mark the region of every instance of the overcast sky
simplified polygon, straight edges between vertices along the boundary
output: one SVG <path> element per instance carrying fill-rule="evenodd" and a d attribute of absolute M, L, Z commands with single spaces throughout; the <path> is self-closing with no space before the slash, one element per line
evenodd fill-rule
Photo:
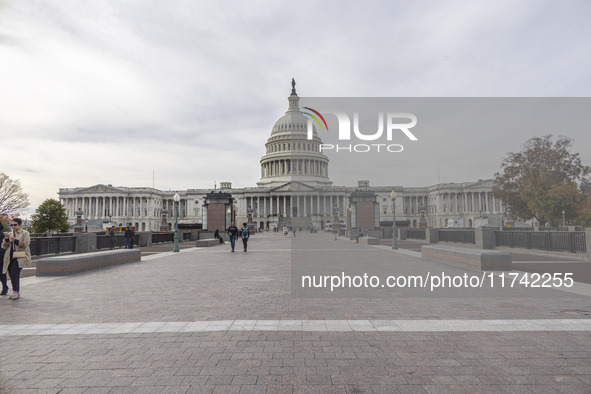
<path fill-rule="evenodd" d="M 161 189 L 213 188 L 214 181 L 231 181 L 235 187 L 255 186 L 260 177 L 260 159 L 274 122 L 286 112 L 291 79 L 295 77 L 299 96 L 358 97 L 563 97 L 589 97 L 591 92 L 591 2 L 586 0 L 562 2 L 538 0 L 524 1 L 322 1 L 158 1 L 140 0 L 66 1 L 0 0 L 0 146 L 3 151 L 0 170 L 21 182 L 31 201 L 31 210 L 46 198 L 57 198 L 58 188 L 111 184 L 115 186 L 152 186 Z M 398 172 L 389 184 L 405 186 L 431 185 L 437 182 L 437 166 L 441 167 L 440 181 L 469 181 L 492 177 L 506 153 L 517 151 L 530 134 L 491 140 L 476 156 L 470 140 L 458 135 L 457 156 L 443 163 L 424 154 L 421 166 L 427 168 L 426 173 Z M 585 164 L 591 164 L 590 134 L 556 131 L 575 139 L 572 150 L 581 153 Z M 330 176 L 338 184 L 345 167 L 336 165 Z"/>

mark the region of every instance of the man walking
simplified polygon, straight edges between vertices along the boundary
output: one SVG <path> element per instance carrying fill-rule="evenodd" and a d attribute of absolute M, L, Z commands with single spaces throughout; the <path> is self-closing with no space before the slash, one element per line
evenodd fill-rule
<path fill-rule="evenodd" d="M 231 247 L 232 248 L 231 251 L 234 252 L 235 247 L 235 243 L 238 233 L 238 228 L 235 226 L 235 222 L 232 222 L 231 226 L 228 229 L 228 234 L 230 239 Z"/>
<path fill-rule="evenodd" d="M 247 245 L 249 237 L 249 233 L 250 231 L 248 227 L 247 228 L 247 223 L 243 223 L 243 227 L 240 229 L 241 233 L 241 236 L 244 248 L 244 252 L 247 252 Z"/>

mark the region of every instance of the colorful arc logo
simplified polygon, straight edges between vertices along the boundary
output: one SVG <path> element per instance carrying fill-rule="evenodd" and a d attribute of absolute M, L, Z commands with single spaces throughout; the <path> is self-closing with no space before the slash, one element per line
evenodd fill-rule
<path fill-rule="evenodd" d="M 328 132 L 328 127 L 326 122 L 323 116 L 317 111 L 311 108 L 307 107 L 303 107 L 303 108 L 313 112 L 313 115 L 312 113 L 304 112 L 303 113 L 310 116 L 311 117 L 317 122 L 321 130 L 323 129 L 322 123 L 320 123 L 320 121 L 314 114 L 315 114 L 320 118 L 324 124 L 325 127 Z"/>

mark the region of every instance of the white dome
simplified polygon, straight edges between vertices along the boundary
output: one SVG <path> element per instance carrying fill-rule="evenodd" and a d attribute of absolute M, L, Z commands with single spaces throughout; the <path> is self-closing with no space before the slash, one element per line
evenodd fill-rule
<path fill-rule="evenodd" d="M 284 116 L 277 120 L 275 124 L 272 129 L 271 135 L 286 133 L 307 133 L 307 127 L 308 119 L 302 112 L 290 110 Z"/>
<path fill-rule="evenodd" d="M 328 158 L 321 151 L 320 147 L 322 143 L 313 125 L 313 138 L 308 140 L 308 128 L 309 118 L 299 109 L 299 98 L 295 90 L 295 81 L 292 80 L 292 92 L 288 98 L 289 104 L 287 112 L 275 122 L 266 145 L 266 153 L 261 159 L 261 179 L 256 185 L 261 186 L 276 186 L 294 181 L 298 181 L 313 186 L 328 186 L 332 184 L 328 176 Z"/>

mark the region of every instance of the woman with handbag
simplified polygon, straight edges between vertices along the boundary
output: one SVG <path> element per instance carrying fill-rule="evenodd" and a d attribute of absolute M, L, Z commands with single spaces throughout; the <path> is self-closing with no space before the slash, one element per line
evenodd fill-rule
<path fill-rule="evenodd" d="M 13 218 L 10 224 L 12 232 L 5 234 L 1 247 L 5 250 L 2 269 L 3 274 L 9 273 L 13 291 L 9 298 L 13 300 L 20 298 L 20 273 L 23 267 L 28 267 L 31 261 L 30 242 L 30 234 L 25 230 L 21 228 L 23 221 L 19 218 Z"/>

